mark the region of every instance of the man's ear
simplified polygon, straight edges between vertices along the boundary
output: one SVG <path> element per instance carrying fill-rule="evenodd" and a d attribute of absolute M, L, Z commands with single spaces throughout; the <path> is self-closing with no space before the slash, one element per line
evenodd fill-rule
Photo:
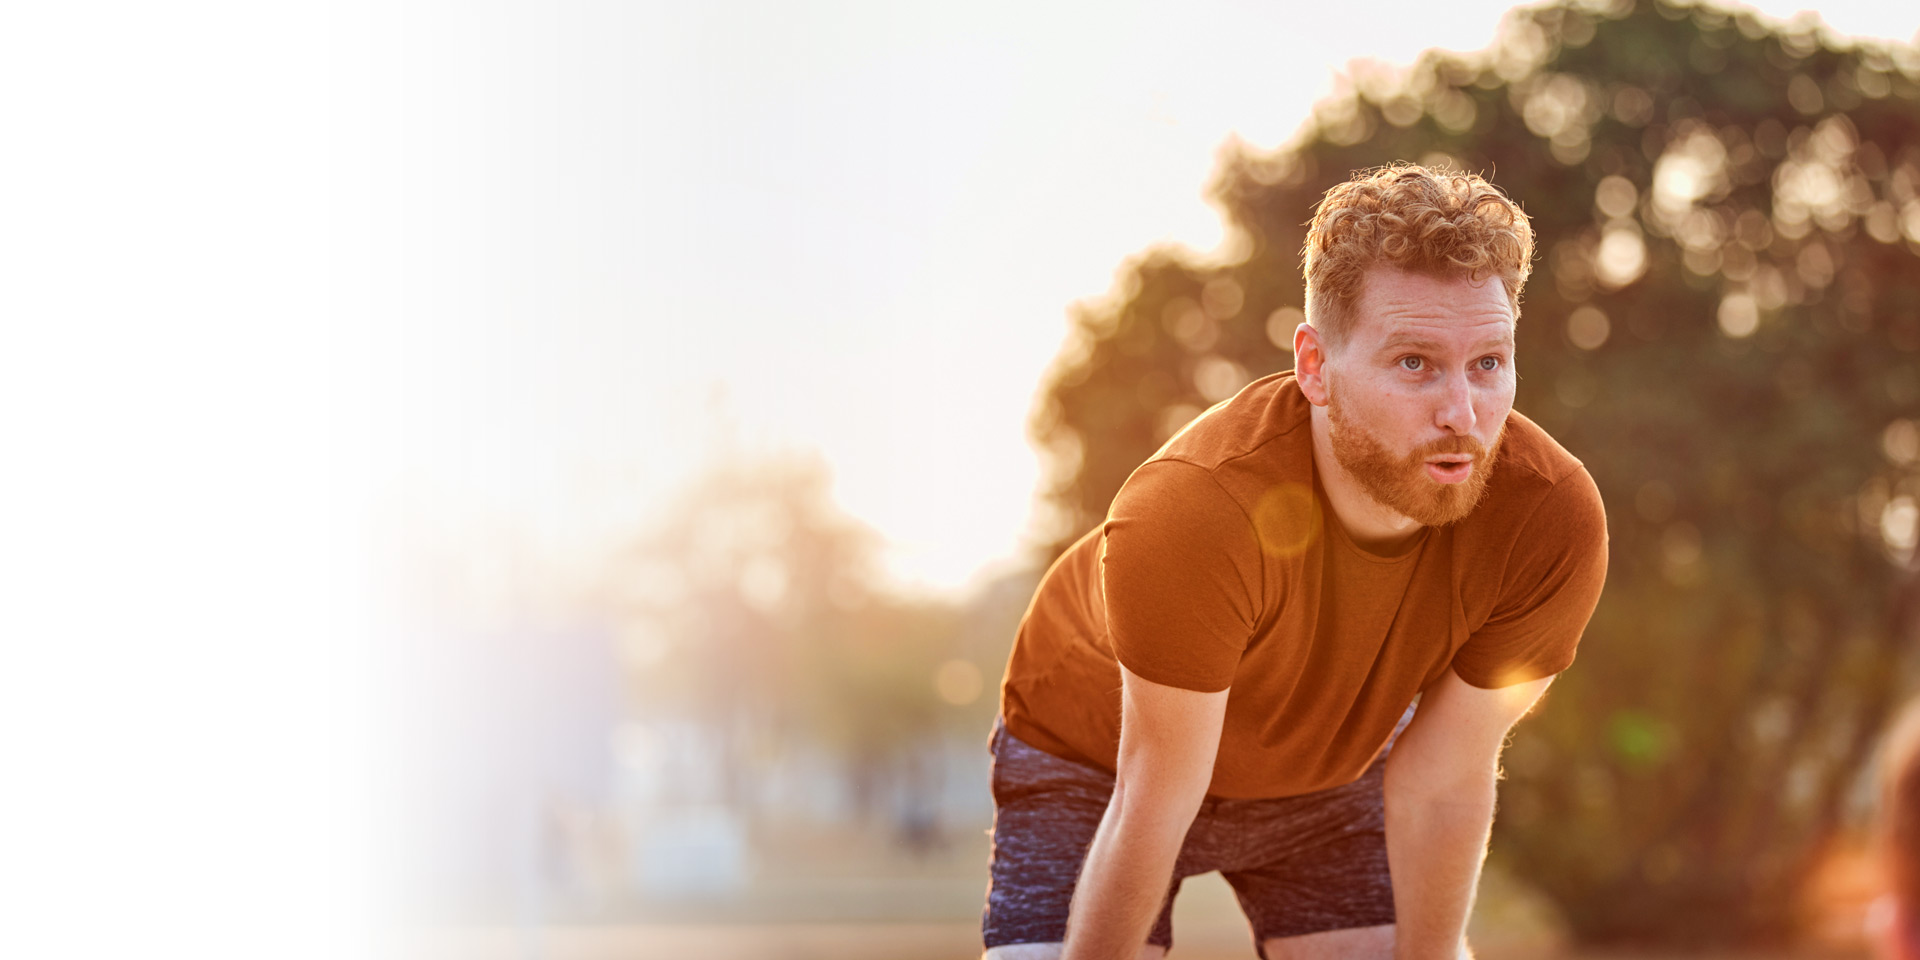
<path fill-rule="evenodd" d="M 1309 323 L 1301 323 L 1296 328 L 1293 342 L 1295 361 L 1295 374 L 1303 395 L 1314 405 L 1326 406 L 1328 398 L 1325 373 L 1327 358 L 1324 339 L 1318 330 Z"/>

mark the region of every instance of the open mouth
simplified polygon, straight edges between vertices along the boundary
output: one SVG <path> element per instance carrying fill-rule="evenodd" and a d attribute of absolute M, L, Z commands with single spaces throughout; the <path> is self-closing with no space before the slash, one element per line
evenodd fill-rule
<path fill-rule="evenodd" d="M 1445 484 L 1453 484 L 1465 481 L 1472 471 L 1472 459 L 1462 458 L 1460 459 L 1439 459 L 1427 461 L 1425 465 L 1429 476 L 1437 482 Z"/>

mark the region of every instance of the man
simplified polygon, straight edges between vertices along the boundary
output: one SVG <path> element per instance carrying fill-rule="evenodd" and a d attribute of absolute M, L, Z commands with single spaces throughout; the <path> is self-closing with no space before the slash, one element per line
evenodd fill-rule
<path fill-rule="evenodd" d="M 1171 945 L 1170 904 L 1180 878 L 1219 869 L 1236 891 L 1264 959 L 1464 957 L 1464 931 L 1494 811 L 1498 751 L 1507 732 L 1569 663 L 1605 580 L 1606 532 L 1600 497 L 1582 465 L 1511 406 L 1516 382 L 1513 333 L 1533 245 L 1521 210 L 1483 179 L 1396 164 L 1332 188 L 1318 206 L 1304 249 L 1308 320 L 1294 333 L 1295 370 L 1262 378 L 1194 420 L 1127 479 L 1103 524 L 1072 545 L 1048 571 L 1018 629 L 994 735 L 995 844 L 984 934 L 990 960 L 1157 958 Z"/>

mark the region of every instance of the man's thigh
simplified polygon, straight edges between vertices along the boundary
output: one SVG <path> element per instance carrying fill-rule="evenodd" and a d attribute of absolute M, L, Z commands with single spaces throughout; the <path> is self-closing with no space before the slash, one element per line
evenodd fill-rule
<path fill-rule="evenodd" d="M 1096 833 L 1112 793 L 1112 776 L 1102 771 L 1052 756 L 1013 737 L 1003 726 L 995 727 L 992 789 L 995 805 L 989 888 L 982 933 L 988 957 L 1004 960 L 1057 956 L 1066 932 L 1071 900 L 1086 853 Z M 1152 950 L 1139 956 L 1151 958 L 1162 956 L 1172 941 L 1171 897 L 1179 881 L 1170 877 L 1169 895 L 1146 938 Z M 1021 947 L 1037 952 L 1010 952 Z"/>
<path fill-rule="evenodd" d="M 1276 801 L 1258 801 L 1222 806 L 1221 826 L 1230 826 L 1243 842 L 1243 858 L 1221 871 L 1233 888 L 1260 942 L 1283 941 L 1300 956 L 1314 956 L 1322 939 L 1335 944 L 1361 944 L 1384 935 L 1356 933 L 1370 929 L 1390 931 L 1395 920 L 1392 883 L 1385 842 L 1381 770 L 1377 765 L 1357 782 L 1327 791 Z M 1390 952 L 1391 933 L 1383 936 Z"/>
<path fill-rule="evenodd" d="M 1395 925 L 1387 924 L 1365 927 L 1326 931 L 1298 936 L 1269 938 L 1263 943 L 1266 960 L 1375 960 L 1391 960 L 1394 947 Z"/>

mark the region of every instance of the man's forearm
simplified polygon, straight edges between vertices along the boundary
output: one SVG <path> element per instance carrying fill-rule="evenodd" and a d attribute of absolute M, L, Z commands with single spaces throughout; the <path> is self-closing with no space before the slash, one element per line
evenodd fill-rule
<path fill-rule="evenodd" d="M 1070 909 L 1067 939 L 1061 960 L 1133 960 L 1149 934 L 1169 889 L 1174 863 L 1195 811 L 1167 813 L 1163 805 L 1128 804 L 1121 791 L 1117 790 L 1098 829 L 1080 873 Z"/>
<path fill-rule="evenodd" d="M 1477 788 L 1439 796 L 1387 796 L 1386 838 L 1396 913 L 1396 960 L 1449 960 L 1468 955 L 1463 945 L 1465 928 L 1486 849 L 1494 809 L 1495 787 L 1490 779 L 1482 790 Z"/>

